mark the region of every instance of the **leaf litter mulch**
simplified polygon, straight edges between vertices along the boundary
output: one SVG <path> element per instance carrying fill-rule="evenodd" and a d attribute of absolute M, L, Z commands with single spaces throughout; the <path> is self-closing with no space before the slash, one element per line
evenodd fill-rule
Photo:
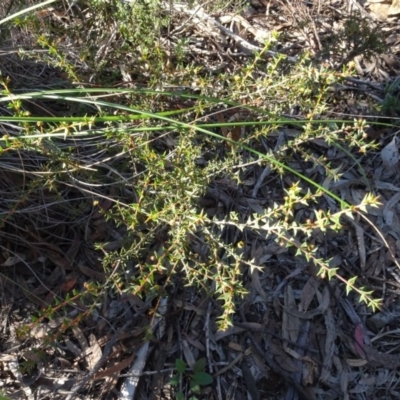
<path fill-rule="evenodd" d="M 176 359 L 182 359 L 188 368 L 179 388 L 188 399 L 190 379 L 200 360 L 205 360 L 205 369 L 213 378 L 213 384 L 201 386 L 200 399 L 350 399 L 399 398 L 399 304 L 400 271 L 397 266 L 400 255 L 399 186 L 398 157 L 392 130 L 370 128 L 366 134 L 379 141 L 386 153 L 372 155 L 363 165 L 372 187 L 368 188 L 353 168 L 331 187 L 350 203 L 358 203 L 370 189 L 381 198 L 382 206 L 370 212 L 369 217 L 382 236 L 360 219 L 349 223 L 342 232 L 314 238 L 332 260 L 332 267 L 338 266 L 350 277 L 356 274 L 362 284 L 383 298 L 383 309 L 373 313 L 352 294 L 345 296 L 344 286 L 318 279 L 312 267 L 275 242 L 249 232 L 243 239 L 249 258 L 263 269 L 243 274 L 243 282 L 249 294 L 238 303 L 233 327 L 219 332 L 216 323 L 220 310 L 219 303 L 192 288 L 175 285 L 165 301 L 147 302 L 137 295 L 107 292 L 93 311 L 89 306 L 92 285 L 104 285 L 113 278 L 113 272 L 105 273 L 101 266 L 101 253 L 93 248 L 95 243 L 107 241 L 109 250 L 121 248 L 126 230 L 102 217 L 113 205 L 109 198 L 132 202 L 132 193 L 109 186 L 85 188 L 63 181 L 53 192 L 36 184 L 46 177 L 41 168 L 47 161 L 32 150 L 23 154 L 9 152 L 1 155 L 2 231 L 0 241 L 1 248 L 0 389 L 12 399 L 152 399 L 173 398 L 176 391 L 169 382 L 177 370 Z M 195 12 L 186 5 L 165 4 L 165 9 L 176 16 L 176 24 L 165 39 L 165 46 L 175 46 L 174 38 L 184 34 L 190 37 L 191 57 L 213 71 L 221 71 L 254 53 L 273 28 L 283 34 L 275 51 L 285 53 L 294 63 L 300 50 L 308 50 L 317 59 L 339 69 L 343 62 L 354 61 L 359 74 L 337 89 L 339 101 L 331 116 L 367 116 L 371 102 L 384 103 L 388 96 L 398 96 L 400 34 L 395 1 L 379 9 L 376 2 L 328 1 L 312 3 L 256 0 L 238 16 L 226 10 L 214 15 L 205 7 Z M 215 180 L 201 201 L 207 215 L 222 217 L 232 210 L 245 214 L 262 209 L 282 200 L 283 194 L 278 178 L 263 167 L 254 164 L 246 172 L 248 178 L 241 187 L 228 179 Z M 335 59 L 336 52 L 326 53 L 330 38 L 350 14 L 364 16 L 377 31 L 385 32 L 388 51 L 368 58 L 354 52 L 354 42 Z M 29 77 L 30 70 L 34 75 L 19 85 L 31 90 L 42 82 L 57 80 L 59 88 L 70 84 L 58 70 L 19 59 L 12 51 L 6 51 L 0 63 L 3 75 Z M 69 112 L 64 105 L 26 103 L 25 107 L 33 113 Z M 321 141 L 318 148 L 337 164 L 349 162 L 344 155 L 331 155 L 331 147 Z M 88 154 L 97 154 L 102 163 L 107 157 L 98 150 L 105 139 L 99 136 L 98 141 L 83 147 Z M 237 231 L 226 229 L 226 241 L 237 241 Z M 87 291 L 87 298 L 71 295 L 73 289 Z M 296 135 L 296 129 L 286 127 L 285 136 Z M 123 79 L 128 87 L 132 77 L 123 74 Z M 2 124 L 3 133 L 15 129 Z M 52 304 L 52 315 L 44 312 Z M 65 298 L 64 302 L 54 303 L 56 298 Z M 393 110 L 392 118 L 398 117 L 398 110 Z M 127 274 L 135 268 L 127 264 Z M 10 112 L 5 108 L 0 111 L 5 115 Z"/>

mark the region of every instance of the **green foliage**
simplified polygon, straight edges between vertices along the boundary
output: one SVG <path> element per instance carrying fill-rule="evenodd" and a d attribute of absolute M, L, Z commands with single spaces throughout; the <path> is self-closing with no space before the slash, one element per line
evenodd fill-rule
<path fill-rule="evenodd" d="M 4 93 L 0 100 L 14 115 L 3 120 L 15 125 L 18 135 L 3 136 L 3 152 L 36 151 L 46 178 L 38 173 L 22 195 L 23 199 L 39 188 L 57 194 L 59 203 L 64 201 L 61 192 L 62 183 L 77 184 L 90 201 L 109 197 L 115 204 L 103 215 L 117 226 L 126 227 L 126 233 L 116 249 L 108 243 L 97 243 L 97 249 L 102 255 L 104 273 L 111 277 L 105 287 L 92 283 L 87 285 L 85 294 L 73 293 L 87 303 L 101 296 L 102 290 L 118 288 L 120 292 L 133 293 L 148 301 L 161 296 L 169 286 L 181 279 L 185 285 L 195 285 L 217 299 L 221 306 L 220 327 L 225 330 L 230 324 L 237 300 L 246 294 L 242 279 L 245 269 L 263 268 L 251 261 L 244 251 L 248 234 L 262 235 L 318 267 L 320 276 L 341 281 L 347 293 L 352 290 L 374 309 L 380 305 L 366 289 L 356 287 L 355 278 L 342 277 L 339 268 L 330 268 L 330 260 L 323 257 L 315 239 L 319 235 L 342 230 L 347 220 L 379 204 L 377 197 L 366 194 L 362 202 L 353 206 L 318 182 L 321 177 L 328 183 L 342 178 L 342 166 L 326 160 L 325 154 L 315 151 L 314 143 L 323 142 L 349 157 L 365 179 L 360 160 L 377 146 L 365 141 L 365 121 L 323 120 L 332 100 L 331 88 L 353 73 L 345 63 L 341 73 L 311 62 L 306 53 L 293 65 L 288 65 L 283 55 L 266 61 L 264 56 L 279 36 L 274 35 L 261 52 L 230 73 L 212 74 L 187 60 L 189 39 L 181 37 L 176 54 L 168 54 L 160 41 L 161 34 L 168 30 L 169 17 L 162 12 L 157 0 L 131 2 L 93 0 L 88 3 L 96 18 L 88 18 L 81 24 L 76 14 L 76 30 L 68 26 L 55 26 L 44 20 L 39 33 L 37 17 L 21 19 L 18 25 L 36 31 L 36 41 L 49 52 L 30 55 L 67 73 L 69 80 L 99 82 L 103 87 L 94 89 L 37 90 L 31 93 L 13 94 L 7 79 L 3 79 Z M 246 184 L 246 165 L 268 165 L 282 190 L 282 198 L 251 214 L 246 205 L 218 201 L 212 212 L 200 202 L 210 189 L 218 193 L 218 182 L 228 183 L 228 191 L 241 190 Z M 346 21 L 332 44 L 334 51 L 342 51 L 344 59 L 363 53 L 368 55 L 381 49 L 381 40 L 363 20 L 351 19 Z M 57 117 L 34 116 L 26 107 L 26 101 L 57 101 L 78 105 L 74 114 Z M 183 376 L 190 381 L 192 392 L 211 382 L 202 365 L 189 372 L 181 359 L 176 365 L 175 385 Z M 157 87 L 157 91 L 105 88 L 121 78 L 121 67 L 138 80 L 143 78 L 148 88 Z M 246 116 L 239 122 L 203 122 L 204 116 L 212 116 L 229 107 L 246 109 Z M 196 82 L 196 93 L 169 93 L 158 89 L 164 85 L 191 85 Z M 80 51 L 74 60 L 57 39 L 67 35 Z M 81 206 L 66 208 L 70 217 L 77 219 L 88 210 L 88 203 L 83 200 Z M 290 126 L 298 131 L 278 146 L 275 135 Z M 298 157 L 316 172 L 311 177 L 292 163 Z M 71 298 L 58 299 L 46 312 L 49 317 L 63 305 L 68 305 Z M 301 109 L 304 120 L 281 118 L 295 108 Z M 224 129 L 244 131 L 235 141 L 227 134 L 221 135 Z M 239 231 L 236 240 L 226 240 L 227 226 Z M 101 47 L 113 34 L 118 38 L 118 45 Z M 123 268 L 134 261 L 135 273 L 127 277 Z M 344 39 L 351 42 L 349 47 L 341 48 Z M 386 107 L 393 107 L 392 99 L 388 96 Z"/>
<path fill-rule="evenodd" d="M 392 83 L 386 85 L 384 93 L 385 94 L 383 100 L 381 104 L 377 105 L 377 109 L 385 116 L 398 117 L 400 108 L 400 101 L 399 97 L 397 93 L 397 89 L 400 79 L 396 78 Z"/>
<path fill-rule="evenodd" d="M 350 53 L 352 57 L 359 55 L 362 55 L 368 58 L 377 53 L 383 52 L 386 48 L 384 33 L 373 28 L 367 19 L 354 16 L 345 20 L 343 28 L 338 37 L 339 41 L 343 40 L 350 45 L 349 47 Z"/>
<path fill-rule="evenodd" d="M 373 27 L 369 20 L 355 15 L 345 18 L 341 28 L 339 29 L 331 35 L 329 41 L 325 45 L 322 53 L 324 57 L 329 57 L 333 54 L 336 58 L 338 56 L 343 60 L 343 64 L 354 59 L 354 57 L 361 55 L 369 59 L 374 55 L 382 53 L 386 50 L 385 36 L 384 32 Z"/>
<path fill-rule="evenodd" d="M 212 384 L 213 380 L 212 376 L 204 371 L 206 366 L 206 358 L 201 358 L 195 362 L 192 370 L 187 369 L 187 364 L 181 359 L 177 359 L 175 362 L 175 367 L 178 373 L 170 379 L 170 384 L 174 386 L 178 386 L 183 380 L 188 383 L 192 394 L 200 394 L 201 390 L 201 386 L 206 386 Z M 180 391 L 176 393 L 175 397 L 177 400 L 184 399 L 185 397 L 184 393 Z M 198 397 L 192 396 L 191 399 L 195 400 Z"/>

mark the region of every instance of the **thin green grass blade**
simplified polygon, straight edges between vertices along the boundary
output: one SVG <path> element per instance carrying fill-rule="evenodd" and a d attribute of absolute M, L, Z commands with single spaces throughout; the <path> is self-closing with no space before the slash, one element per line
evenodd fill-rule
<path fill-rule="evenodd" d="M 22 10 L 7 17 L 1 20 L 0 21 L 0 25 L 1 25 L 11 20 L 20 16 L 28 13 L 37 9 L 59 1 L 60 0 L 48 0 L 44 2 L 27 8 Z"/>
<path fill-rule="evenodd" d="M 293 174 L 334 199 L 340 204 L 342 209 L 347 208 L 351 208 L 351 205 L 341 199 L 336 195 L 330 191 L 299 172 L 271 157 L 242 144 L 194 124 L 192 124 L 176 121 L 166 116 L 141 110 L 136 109 L 126 106 L 108 102 L 96 100 L 91 100 L 87 98 L 80 98 L 64 96 L 60 96 L 55 94 L 49 95 L 44 95 L 42 91 L 41 96 L 45 98 L 57 100 L 64 100 L 112 108 L 124 111 L 148 118 L 152 118 L 167 122 L 177 129 L 184 129 L 195 130 L 229 143 L 258 156 L 259 157 L 284 170 Z M 23 98 L 27 95 L 18 95 L 13 98 Z M 273 123 L 270 121 L 265 121 L 265 123 Z M 274 124 L 280 123 L 275 120 Z M 46 119 L 42 118 L 43 122 Z"/>

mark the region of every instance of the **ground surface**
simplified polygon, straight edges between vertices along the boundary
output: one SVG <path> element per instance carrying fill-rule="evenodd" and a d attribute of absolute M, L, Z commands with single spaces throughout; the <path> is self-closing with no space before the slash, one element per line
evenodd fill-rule
<path fill-rule="evenodd" d="M 381 148 L 356 162 L 346 153 L 336 151 L 320 137 L 310 145 L 310 150 L 330 161 L 333 168 L 344 168 L 347 172 L 331 186 L 304 159 L 292 159 L 289 164 L 328 186 L 350 204 L 357 204 L 368 191 L 380 196 L 381 206 L 368 214 L 368 219 L 348 220 L 341 230 L 313 236 L 313 241 L 346 277 L 359 276 L 359 284 L 372 290 L 383 300 L 381 310 L 372 311 L 352 292 L 347 297 L 342 282 L 322 280 L 311 263 L 262 234 L 227 227 L 223 232 L 224 244 L 241 243 L 248 260 L 262 269 L 243 268 L 242 281 L 247 296 L 235 299 L 234 325 L 222 332 L 217 329 L 222 304 L 203 290 L 184 285 L 177 277 L 169 287 L 161 273 L 154 278 L 160 293 L 149 297 L 138 291 L 126 291 L 120 281 L 110 286 L 122 265 L 115 259 L 107 271 L 101 265 L 108 251 L 122 248 L 128 227 L 106 218 L 103 212 L 113 208 L 112 198 L 128 203 L 135 196 L 127 190 L 92 186 L 83 190 L 77 179 L 55 191 L 29 186 L 28 196 L 22 198 L 17 189 L 39 173 L 44 162 L 32 149 L 21 157 L 18 152 L 0 155 L 3 224 L 1 240 L 0 389 L 12 399 L 129 399 L 154 399 L 173 398 L 179 390 L 184 398 L 215 399 L 394 399 L 400 396 L 398 380 L 399 354 L 400 223 L 398 166 L 379 152 L 390 144 L 397 133 L 396 127 L 366 127 L 367 140 L 376 140 Z M 332 101 L 323 118 L 372 118 L 393 124 L 399 116 L 400 36 L 396 4 L 349 1 L 292 2 L 259 0 L 243 7 L 241 14 L 234 14 L 235 5 L 215 6 L 192 15 L 188 6 L 163 5 L 163 12 L 173 16 L 167 30 L 160 32 L 160 47 L 174 48 L 182 37 L 188 38 L 190 60 L 206 75 L 233 74 L 248 60 L 273 29 L 282 34 L 269 55 L 286 54 L 291 65 L 307 49 L 315 63 L 339 71 L 351 62 L 356 73 L 340 86 L 332 87 Z M 282 202 L 284 181 L 261 164 L 249 163 L 241 185 L 224 175 L 215 178 L 198 202 L 206 215 L 221 219 L 233 211 L 244 217 Z M 10 76 L 17 90 L 35 90 L 50 82 L 60 88 L 74 86 L 73 78 L 41 61 L 23 60 L 13 50 L 19 47 L 34 48 L 35 41 L 24 28 L 15 28 L 4 41 L 0 64 L 3 76 Z M 121 87 L 148 87 L 156 72 L 121 67 L 117 74 L 100 75 L 79 58 L 74 65 L 88 85 L 106 84 Z M 346 38 L 332 43 L 330 39 L 342 29 L 345 19 L 352 15 L 361 16 L 374 33 L 384 35 L 385 49 L 366 58 L 354 25 L 347 25 Z M 81 25 L 79 11 L 90 21 L 96 19 L 82 3 L 80 10 L 60 6 L 40 12 L 39 17 L 71 29 Z M 23 103 L 32 115 L 74 114 L 63 104 Z M 94 49 L 99 62 L 109 62 L 109 52 L 122 44 L 109 26 L 102 46 Z M 263 142 L 267 148 L 280 149 L 279 140 L 300 136 L 300 129 L 289 123 Z M 156 258 L 167 239 L 166 228 L 161 226 L 145 261 L 156 266 Z M 72 59 L 77 43 L 72 35 L 60 35 L 57 45 L 68 50 Z M 212 385 L 200 373 L 201 391 L 196 396 L 190 386 L 196 372 L 205 372 L 213 377 Z M 246 110 L 228 110 L 220 119 L 245 118 Z M 285 114 L 294 120 L 306 117 L 295 103 Z M 205 252 L 200 234 L 190 243 L 200 258 Z M 123 264 L 127 277 L 136 274 L 134 261 Z M 97 154 L 106 143 L 101 139 L 86 152 Z M 193 89 L 194 82 L 181 82 L 178 75 L 174 85 Z M 88 211 L 85 197 L 90 192 L 96 201 Z M 163 150 L 172 146 L 166 138 L 156 143 Z M 176 387 L 169 383 L 177 371 L 182 373 Z M 172 74 L 167 67 L 176 61 L 170 58 L 161 74 Z M 299 207 L 295 212 L 301 219 L 308 211 Z M 220 154 L 230 154 L 232 148 L 222 145 Z M 100 287 L 113 287 L 97 297 Z M 267 101 L 254 95 L 248 102 Z M 94 247 L 100 242 L 109 246 L 100 250 Z M 235 139 L 235 131 L 221 133 Z M 329 210 L 329 200 L 318 205 Z M 94 34 L 104 28 L 92 25 Z M 170 80 L 165 90 L 174 87 Z M 4 106 L 2 116 L 10 112 Z"/>

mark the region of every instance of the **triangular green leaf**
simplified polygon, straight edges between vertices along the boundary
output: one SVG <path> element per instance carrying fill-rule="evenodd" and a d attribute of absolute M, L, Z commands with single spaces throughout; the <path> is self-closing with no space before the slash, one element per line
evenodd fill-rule
<path fill-rule="evenodd" d="M 195 373 L 200 371 L 204 371 L 206 364 L 206 359 L 204 358 L 200 358 L 200 359 L 196 361 L 193 367 L 193 370 Z"/>
<path fill-rule="evenodd" d="M 205 372 L 203 372 L 199 371 L 201 372 L 196 372 L 193 376 L 192 381 L 199 385 L 208 385 L 212 383 L 213 381 L 213 379 L 211 375 Z"/>
<path fill-rule="evenodd" d="M 175 366 L 178 372 L 182 374 L 185 372 L 187 364 L 181 359 L 176 359 L 175 364 Z"/>

